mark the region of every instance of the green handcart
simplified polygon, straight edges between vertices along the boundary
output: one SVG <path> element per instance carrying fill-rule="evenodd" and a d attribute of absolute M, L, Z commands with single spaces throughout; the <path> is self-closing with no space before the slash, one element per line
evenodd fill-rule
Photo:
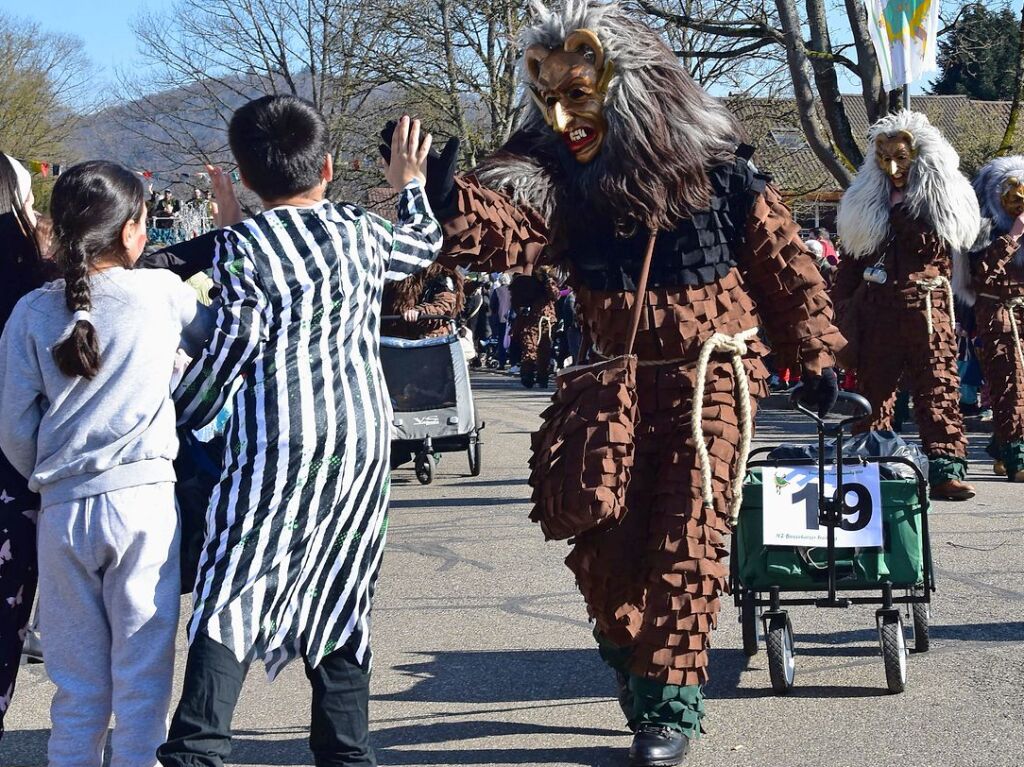
<path fill-rule="evenodd" d="M 876 619 L 888 690 L 896 694 L 904 690 L 907 677 L 907 648 L 900 606 L 904 606 L 912 617 L 915 652 L 928 651 L 930 602 L 934 590 L 928 522 L 927 482 L 921 469 L 909 458 L 898 456 L 843 456 L 843 428 L 872 414 L 869 403 L 857 394 L 841 393 L 831 414 L 843 416 L 838 422 L 829 423 L 800 404 L 800 386 L 790 395 L 793 407 L 816 421 L 818 436 L 818 460 L 757 458 L 775 449 L 762 448 L 752 452 L 743 489 L 743 502 L 733 539 L 729 581 L 742 626 L 744 652 L 751 657 L 759 651 L 758 618 L 762 622 L 772 689 L 779 695 L 788 692 L 794 685 L 796 648 L 787 607 L 846 608 L 854 604 L 878 604 Z M 827 544 L 823 549 L 763 544 L 762 469 L 766 467 L 803 467 L 818 468 L 818 523 L 827 529 Z M 844 526 L 845 496 L 843 466 L 895 463 L 910 468 L 910 478 L 880 480 L 883 546 L 852 549 L 835 546 L 835 530 Z M 835 463 L 836 490 L 831 497 L 825 497 L 827 463 Z M 826 440 L 834 437 L 834 462 L 827 461 Z"/>

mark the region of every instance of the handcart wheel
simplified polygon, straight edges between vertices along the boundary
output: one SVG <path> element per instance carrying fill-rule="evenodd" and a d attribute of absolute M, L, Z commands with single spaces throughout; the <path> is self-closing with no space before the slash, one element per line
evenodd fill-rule
<path fill-rule="evenodd" d="M 769 664 L 769 674 L 773 691 L 777 694 L 785 694 L 793 687 L 795 672 L 795 653 L 792 629 L 786 613 L 774 615 L 769 621 L 766 638 L 766 646 Z"/>
<path fill-rule="evenodd" d="M 432 458 L 429 454 L 422 453 L 417 456 L 415 466 L 415 471 L 417 479 L 423 486 L 431 483 L 433 479 L 434 465 Z"/>
<path fill-rule="evenodd" d="M 878 619 L 878 629 L 885 670 L 887 687 L 891 693 L 900 693 L 904 692 L 907 676 L 907 650 L 901 616 L 897 613 L 893 615 L 881 615 Z"/>
<path fill-rule="evenodd" d="M 757 597 L 752 590 L 747 589 L 743 591 L 740 614 L 744 652 L 747 657 L 755 656 L 759 652 L 757 618 L 757 610 L 753 600 Z"/>
<path fill-rule="evenodd" d="M 470 473 L 471 476 L 476 477 L 480 475 L 482 470 L 482 444 L 478 438 L 470 442 L 468 449 L 468 454 Z"/>
<path fill-rule="evenodd" d="M 912 610 L 914 637 L 914 649 L 916 653 L 924 653 L 928 651 L 930 646 L 929 628 L 930 616 L 930 606 L 926 603 L 913 603 Z"/>

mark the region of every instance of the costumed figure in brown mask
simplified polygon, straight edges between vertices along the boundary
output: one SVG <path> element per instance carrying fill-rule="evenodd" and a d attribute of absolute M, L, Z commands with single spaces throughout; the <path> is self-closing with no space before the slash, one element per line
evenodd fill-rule
<path fill-rule="evenodd" d="M 457 318 L 462 311 L 465 299 L 463 288 L 464 279 L 457 270 L 435 263 L 425 269 L 400 282 L 389 282 L 385 284 L 382 305 L 382 316 L 400 316 L 402 320 L 385 320 L 382 324 L 382 335 L 412 339 L 420 339 L 446 335 L 449 331 L 449 323 L 442 320 L 421 319 L 421 317 L 436 317 L 440 316 Z"/>
<path fill-rule="evenodd" d="M 543 388 L 547 386 L 550 376 L 555 326 L 557 322 L 556 303 L 559 293 L 559 287 L 553 270 L 542 267 L 531 275 L 518 275 L 514 277 L 510 286 L 512 306 L 516 314 L 512 329 L 512 336 L 517 339 L 521 350 L 520 377 L 524 387 L 531 388 L 536 384 Z"/>
<path fill-rule="evenodd" d="M 971 257 L 971 285 L 957 291 L 960 300 L 974 306 L 980 360 L 984 377 L 989 384 L 993 421 L 993 437 L 987 449 L 994 460 L 994 472 L 1014 482 L 1024 482 L 1024 351 L 1021 344 L 1021 325 L 1024 321 L 1024 248 L 1020 239 L 1024 231 L 1024 155 L 994 159 L 980 170 L 973 184 L 983 215 L 981 232 Z"/>
<path fill-rule="evenodd" d="M 932 498 L 963 501 L 974 496 L 976 490 L 966 482 L 966 441 L 960 409 L 952 283 L 967 284 L 968 254 L 977 236 L 980 220 L 977 201 L 967 179 L 959 172 L 959 156 L 923 114 L 905 111 L 883 117 L 869 129 L 869 152 L 855 179 L 841 200 L 837 222 L 845 258 L 840 262 L 834 292 L 841 329 L 850 343 L 843 353 L 845 363 L 856 369 L 858 389 L 873 406 L 873 419 L 858 429 L 891 430 L 898 388 L 904 385 L 912 394 L 915 418 L 928 462 Z"/>
<path fill-rule="evenodd" d="M 832 406 L 837 390 L 832 358 L 844 341 L 832 322 L 832 308 L 819 274 L 780 195 L 753 166 L 738 123 L 726 109 L 693 82 L 661 37 L 615 4 L 568 2 L 560 11 L 533 4 L 534 17 L 521 36 L 525 90 L 520 126 L 506 144 L 467 174 L 452 177 L 456 149 L 450 143 L 428 168 L 428 196 L 445 230 L 448 257 L 494 272 L 549 262 L 567 271 L 591 350 L 590 360 L 619 357 L 628 349 L 635 296 L 640 302 L 635 388 L 608 391 L 611 399 L 634 397 L 638 416 L 632 431 L 584 420 L 583 431 L 628 433 L 631 466 L 621 518 L 573 538 L 567 562 L 586 601 L 602 657 L 616 672 L 624 714 L 635 732 L 629 762 L 636 767 L 679 764 L 700 728 L 711 630 L 715 628 L 728 575 L 725 540 L 733 514 L 736 482 L 742 480 L 755 400 L 767 394 L 766 336 L 780 365 L 802 367 L 806 396 L 820 410 Z M 605 471 L 629 472 L 622 459 L 608 458 Z M 647 291 L 636 290 L 650 252 Z M 534 492 L 535 510 L 550 501 Z M 555 400 L 567 393 L 560 375 Z"/>

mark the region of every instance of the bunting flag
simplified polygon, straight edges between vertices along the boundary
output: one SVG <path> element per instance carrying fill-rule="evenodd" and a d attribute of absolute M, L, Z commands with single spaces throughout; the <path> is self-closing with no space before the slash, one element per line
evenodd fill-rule
<path fill-rule="evenodd" d="M 940 0 L 865 0 L 871 36 L 878 59 L 885 88 L 891 90 L 907 85 L 919 79 L 926 73 L 937 70 L 937 36 Z"/>

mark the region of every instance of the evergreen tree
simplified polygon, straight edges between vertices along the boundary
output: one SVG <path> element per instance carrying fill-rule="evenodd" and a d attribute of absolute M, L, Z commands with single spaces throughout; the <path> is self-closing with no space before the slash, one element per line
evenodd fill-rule
<path fill-rule="evenodd" d="M 979 100 L 1009 100 L 1013 98 L 1014 77 L 1018 53 L 1018 27 L 1016 15 L 1007 4 L 996 8 L 990 8 L 980 3 L 972 3 L 965 7 L 960 18 L 948 35 L 939 41 L 937 58 L 941 74 L 932 84 L 933 93 L 943 95 L 960 94 Z"/>

